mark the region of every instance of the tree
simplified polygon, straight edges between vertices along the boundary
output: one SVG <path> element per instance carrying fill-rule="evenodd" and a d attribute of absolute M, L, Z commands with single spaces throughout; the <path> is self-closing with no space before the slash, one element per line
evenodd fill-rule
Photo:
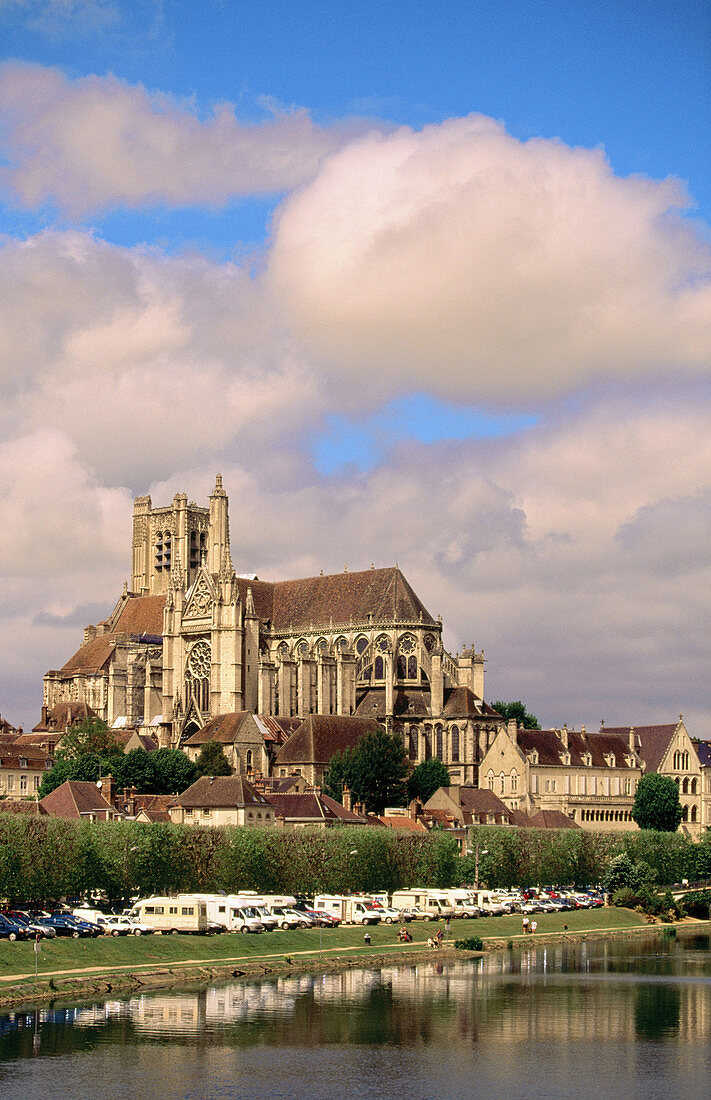
<path fill-rule="evenodd" d="M 198 776 L 228 776 L 233 773 L 221 744 L 216 741 L 208 741 L 201 750 L 195 763 Z"/>
<path fill-rule="evenodd" d="M 363 736 L 354 747 L 334 756 L 325 777 L 326 792 L 340 789 L 336 797 L 341 798 L 344 781 L 349 786 L 356 800 L 363 803 L 368 811 L 382 813 L 386 805 L 402 805 L 407 797 L 406 779 L 409 765 L 405 747 L 400 736 L 388 734 L 384 731 L 376 731 Z"/>
<path fill-rule="evenodd" d="M 432 758 L 417 765 L 408 780 L 407 786 L 408 796 L 410 800 L 418 798 L 425 803 L 441 787 L 447 787 L 451 785 L 451 779 L 448 771 L 443 762 L 436 758 Z"/>
<path fill-rule="evenodd" d="M 498 700 L 491 704 L 494 710 L 507 720 L 512 718 L 516 720 L 517 724 L 523 728 L 536 730 L 540 729 L 540 725 L 536 717 L 528 712 L 524 703 L 520 700 L 508 703 Z"/>
<path fill-rule="evenodd" d="M 683 811 L 680 803 L 678 787 L 674 780 L 658 773 L 654 772 L 643 776 L 638 782 L 632 814 L 633 818 L 641 829 L 649 829 L 662 832 L 676 832 L 681 821 Z"/>
<path fill-rule="evenodd" d="M 351 765 L 352 749 L 347 748 L 339 752 L 334 753 L 330 760 L 328 768 L 324 775 L 324 783 L 323 787 L 324 793 L 338 801 L 342 800 L 344 786 L 350 786 Z"/>
<path fill-rule="evenodd" d="M 156 770 L 155 786 L 152 793 L 165 794 L 181 793 L 197 779 L 197 768 L 181 750 L 163 748 L 151 754 L 152 760 Z"/>
<path fill-rule="evenodd" d="M 105 722 L 97 717 L 86 717 L 79 723 L 67 731 L 60 741 L 56 756 L 58 760 L 68 760 L 77 759 L 87 754 L 91 754 L 106 759 L 122 754 L 122 746 Z"/>

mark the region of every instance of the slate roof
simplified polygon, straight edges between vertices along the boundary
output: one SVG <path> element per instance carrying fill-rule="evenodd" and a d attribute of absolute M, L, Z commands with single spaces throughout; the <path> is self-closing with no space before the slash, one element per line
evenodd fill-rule
<path fill-rule="evenodd" d="M 14 738 L 21 732 L 14 727 L 4 718 L 0 717 L 0 737 L 5 738 Z"/>
<path fill-rule="evenodd" d="M 378 817 L 378 820 L 389 828 L 417 832 L 429 832 L 421 820 L 416 820 L 406 815 L 391 815 L 383 814 Z"/>
<path fill-rule="evenodd" d="M 396 689 L 393 695 L 393 714 L 397 717 L 408 718 L 429 717 L 431 712 L 429 689 Z M 370 688 L 365 691 L 357 705 L 355 713 L 357 717 L 369 717 L 378 718 L 386 716 L 386 693 L 384 688 Z"/>
<path fill-rule="evenodd" d="M 284 744 L 301 723 L 302 719 L 295 717 L 264 715 L 253 715 L 254 720 L 266 743 L 280 745 Z"/>
<path fill-rule="evenodd" d="M 605 757 L 612 753 L 615 757 L 615 766 L 620 767 L 624 766 L 625 757 L 629 755 L 629 730 L 612 730 L 606 729 L 601 733 L 596 733 L 568 730 L 568 748 L 572 765 L 584 766 L 583 755 L 590 751 L 593 767 L 609 767 Z M 517 742 L 524 754 L 536 750 L 538 754 L 538 763 L 544 765 L 561 765 L 560 755 L 565 751 L 559 731 L 553 730 L 540 730 L 518 729 L 517 734 Z"/>
<path fill-rule="evenodd" d="M 70 726 L 88 717 L 96 717 L 96 712 L 83 701 L 68 702 L 58 702 L 48 711 L 46 723 L 42 720 L 33 728 L 32 733 L 48 732 L 63 735 Z M 32 734 L 24 734 L 23 738 L 29 738 Z"/>
<path fill-rule="evenodd" d="M 0 745 L 0 768 L 18 768 L 26 766 L 30 769 L 44 768 L 47 763 L 51 761 L 51 757 L 37 745 L 31 744 L 18 745 L 16 742 Z M 27 765 L 21 765 L 19 760 L 25 760 Z"/>
<path fill-rule="evenodd" d="M 88 813 L 95 812 L 105 813 L 113 810 L 94 782 L 76 781 L 67 780 L 39 802 L 49 816 L 68 818 L 76 818 Z"/>
<path fill-rule="evenodd" d="M 234 776 L 216 777 L 204 776 L 199 779 L 177 798 L 171 800 L 171 805 L 186 808 L 231 808 L 239 806 L 264 806 L 269 804 L 267 799 L 261 794 L 242 776 Z"/>
<path fill-rule="evenodd" d="M 668 748 L 670 742 L 678 727 L 678 723 L 661 725 L 633 727 L 639 754 L 646 764 L 648 771 L 657 771 Z M 603 734 L 629 737 L 630 726 L 626 727 L 605 727 Z"/>
<path fill-rule="evenodd" d="M 711 765 L 711 744 L 709 741 L 698 739 L 691 739 L 702 767 L 706 767 Z"/>
<path fill-rule="evenodd" d="M 111 633 L 95 637 L 79 648 L 60 670 L 61 674 L 68 676 L 74 674 L 96 674 L 106 666 L 116 647 L 116 639 Z"/>
<path fill-rule="evenodd" d="M 247 589 L 251 587 L 256 613 L 262 621 L 270 620 L 272 629 L 280 631 L 307 629 L 312 626 L 328 628 L 330 624 L 365 623 L 370 613 L 375 621 L 395 621 L 421 622 L 436 627 L 436 623 L 398 567 L 383 568 L 274 582 L 267 582 L 238 578 L 237 582 L 242 600 L 246 599 Z"/>
<path fill-rule="evenodd" d="M 275 766 L 293 765 L 310 763 L 327 764 L 333 755 L 353 746 L 367 733 L 383 730 L 382 724 L 370 718 L 328 715 L 310 715 L 301 724 L 279 751 L 275 759 Z"/>
<path fill-rule="evenodd" d="M 132 795 L 133 809 L 133 817 L 142 812 L 151 821 L 169 823 L 171 819 L 167 808 L 176 801 L 174 795 L 142 794 Z M 126 813 L 128 803 L 127 799 L 121 799 L 121 807 Z"/>

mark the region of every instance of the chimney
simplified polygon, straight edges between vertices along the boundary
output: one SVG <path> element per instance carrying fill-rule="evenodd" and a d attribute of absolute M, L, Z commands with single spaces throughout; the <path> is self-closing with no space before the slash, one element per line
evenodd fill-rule
<path fill-rule="evenodd" d="M 352 809 L 351 792 L 348 786 L 344 783 L 342 791 L 342 804 L 345 810 L 350 812 Z"/>
<path fill-rule="evenodd" d="M 109 804 L 110 806 L 114 807 L 114 780 L 110 773 L 109 775 L 101 778 L 101 784 L 100 793 Z"/>
<path fill-rule="evenodd" d="M 559 735 L 563 746 L 564 751 L 567 753 L 569 749 L 568 731 L 567 724 L 564 724 L 563 728 L 559 731 Z"/>
<path fill-rule="evenodd" d="M 636 737 L 634 727 L 630 727 L 629 734 L 629 751 L 630 755 L 634 754 L 636 750 Z"/>
<path fill-rule="evenodd" d="M 517 743 L 517 723 L 515 718 L 509 718 L 507 724 L 507 733 L 509 738 L 514 745 L 518 744 Z"/>

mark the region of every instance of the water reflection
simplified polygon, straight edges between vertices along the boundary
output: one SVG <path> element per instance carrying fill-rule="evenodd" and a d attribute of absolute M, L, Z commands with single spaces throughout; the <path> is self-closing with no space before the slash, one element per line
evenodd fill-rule
<path fill-rule="evenodd" d="M 3 1096 L 41 1094 L 49 1097 L 87 1094 L 61 1091 L 50 1065 L 59 1058 L 76 1073 L 76 1056 L 82 1056 L 82 1073 L 120 1051 L 123 1080 L 105 1081 L 102 1070 L 90 1071 L 91 1093 L 99 1100 L 125 1090 L 151 1095 L 150 1080 L 164 1097 L 247 1095 L 255 1073 L 263 1095 L 299 1096 L 298 1074 L 309 1074 L 310 1096 L 340 1095 L 380 1096 L 383 1067 L 421 1082 L 425 1073 L 434 1090 L 410 1095 L 464 1095 L 473 1074 L 501 1095 L 524 1093 L 528 1096 L 633 1096 L 642 1081 L 649 1100 L 660 1081 L 676 1090 L 683 1077 L 685 1096 L 708 1096 L 711 1025 L 711 960 L 708 937 L 665 942 L 563 944 L 489 956 L 479 961 L 353 970 L 327 975 L 303 975 L 133 996 L 71 1007 L 12 1013 L 0 1018 L 0 1090 Z M 204 1069 L 203 1058 L 217 1079 L 231 1082 L 226 1092 L 200 1092 L 192 1079 Z M 285 1078 L 279 1067 L 285 1059 L 297 1067 Z M 356 1068 L 361 1092 L 355 1091 Z"/>

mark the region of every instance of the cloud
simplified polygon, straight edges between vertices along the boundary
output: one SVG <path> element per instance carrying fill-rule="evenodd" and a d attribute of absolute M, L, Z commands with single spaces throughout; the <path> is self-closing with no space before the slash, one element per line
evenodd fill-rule
<path fill-rule="evenodd" d="M 101 34 L 114 29 L 122 23 L 122 15 L 119 4 L 111 0 L 0 0 L 0 15 L 6 14 L 22 18 L 27 28 L 55 39 L 67 37 L 70 33 L 74 35 Z"/>
<path fill-rule="evenodd" d="M 28 434 L 39 424 L 55 427 L 70 439 L 81 461 L 108 484 L 143 484 L 148 469 L 154 479 L 178 468 L 191 467 L 205 455 L 252 453 L 263 442 L 265 425 L 277 441 L 305 432 L 317 421 L 326 401 L 322 386 L 306 359 L 274 322 L 260 287 L 237 264 L 217 264 L 197 255 L 168 259 L 147 249 L 124 249 L 97 240 L 87 233 L 44 233 L 23 242 L 7 241 L 0 252 L 0 421 L 7 433 Z"/>
<path fill-rule="evenodd" d="M 316 126 L 305 110 L 274 108 L 268 119 L 254 124 L 240 122 L 231 103 L 217 104 L 209 117 L 201 120 L 192 102 L 178 102 L 165 94 L 150 92 L 141 85 L 130 85 L 112 76 L 92 76 L 71 80 L 55 69 L 13 62 L 0 66 L 0 108 L 4 115 L 6 155 L 10 166 L 0 171 L 0 181 L 19 204 L 33 209 L 50 202 L 77 219 L 106 208 L 120 206 L 225 204 L 240 196 L 280 192 L 294 188 L 314 176 L 323 157 L 353 135 L 355 124 L 348 123 L 328 129 Z"/>
<path fill-rule="evenodd" d="M 378 398 L 401 390 L 425 390 L 453 399 L 524 402 L 579 388 L 599 379 L 639 378 L 666 371 L 709 371 L 711 339 L 711 251 L 680 212 L 689 202 L 679 181 L 615 177 L 601 150 L 573 148 L 552 140 L 518 141 L 490 118 L 471 116 L 423 128 L 362 136 L 328 158 L 315 178 L 285 200 L 276 220 L 270 269 L 272 283 L 288 311 L 293 329 L 314 353 L 356 388 L 368 374 L 368 390 Z"/>

